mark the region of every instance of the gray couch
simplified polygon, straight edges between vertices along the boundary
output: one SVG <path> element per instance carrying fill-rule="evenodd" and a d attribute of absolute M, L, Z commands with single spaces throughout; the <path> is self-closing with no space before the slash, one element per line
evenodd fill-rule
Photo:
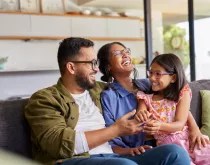
<path fill-rule="evenodd" d="M 4 101 L 0 101 L 0 149 L 4 149 L 21 155 L 30 158 L 32 158 L 31 150 L 30 135 L 30 130 L 27 122 L 24 117 L 24 107 L 27 103 L 27 98 L 22 100 Z M 191 111 L 199 127 L 201 127 L 201 99 L 199 91 L 205 89 L 210 90 L 210 80 L 198 80 L 200 81 L 195 81 L 190 83 L 190 86 L 192 90 L 193 95 L 191 105 Z"/>

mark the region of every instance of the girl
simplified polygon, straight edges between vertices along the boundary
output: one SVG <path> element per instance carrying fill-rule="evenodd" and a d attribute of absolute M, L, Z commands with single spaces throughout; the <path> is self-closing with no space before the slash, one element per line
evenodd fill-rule
<path fill-rule="evenodd" d="M 187 124 L 187 120 L 190 107 L 190 103 L 192 95 L 190 87 L 187 83 L 184 71 L 182 64 L 180 60 L 176 55 L 172 54 L 164 54 L 155 57 L 152 62 L 149 70 L 147 71 L 152 88 L 153 94 L 145 94 L 140 91 L 137 94 L 137 99 L 145 100 L 139 102 L 138 110 L 136 115 L 136 119 L 144 122 L 144 131 L 148 133 L 153 134 L 156 140 L 157 145 L 170 144 L 177 144 L 183 147 L 189 154 L 191 158 L 191 164 L 202 165 L 210 165 L 210 144 L 200 150 L 196 145 L 192 152 L 190 152 L 189 147 L 189 132 Z M 208 142 L 207 136 L 205 141 Z"/>

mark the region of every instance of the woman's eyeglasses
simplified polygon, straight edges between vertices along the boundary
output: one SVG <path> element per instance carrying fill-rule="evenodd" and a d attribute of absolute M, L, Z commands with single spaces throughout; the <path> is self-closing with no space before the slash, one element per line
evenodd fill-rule
<path fill-rule="evenodd" d="M 151 77 L 152 75 L 156 78 L 160 78 L 164 75 L 172 75 L 175 73 L 173 72 L 169 72 L 155 71 L 147 70 L 147 73 L 148 77 Z"/>
<path fill-rule="evenodd" d="M 92 69 L 95 70 L 97 70 L 95 69 L 99 67 L 99 60 L 94 59 L 90 61 L 70 61 L 68 62 L 77 63 L 90 63 L 92 65 Z"/>
<path fill-rule="evenodd" d="M 115 56 L 122 56 L 124 54 L 130 55 L 131 53 L 131 52 L 130 48 L 126 48 L 122 50 L 116 50 L 112 51 L 112 54 Z"/>

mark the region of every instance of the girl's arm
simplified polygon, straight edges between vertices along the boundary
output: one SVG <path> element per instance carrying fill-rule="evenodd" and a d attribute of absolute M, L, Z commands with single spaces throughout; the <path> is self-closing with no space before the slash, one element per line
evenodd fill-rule
<path fill-rule="evenodd" d="M 170 123 L 161 123 L 160 128 L 161 131 L 171 132 L 172 133 L 177 131 L 181 131 L 186 123 L 187 122 L 190 106 L 191 97 L 190 95 L 190 91 L 186 91 L 188 90 L 184 91 L 183 90 L 183 95 L 182 99 L 180 99 L 177 105 L 176 110 L 175 118 L 174 122 Z"/>
<path fill-rule="evenodd" d="M 138 100 L 138 104 L 137 111 L 135 116 L 135 120 L 136 119 L 140 122 L 144 122 L 148 120 L 151 114 L 149 112 L 145 103 L 143 99 L 138 99 L 137 102 Z"/>

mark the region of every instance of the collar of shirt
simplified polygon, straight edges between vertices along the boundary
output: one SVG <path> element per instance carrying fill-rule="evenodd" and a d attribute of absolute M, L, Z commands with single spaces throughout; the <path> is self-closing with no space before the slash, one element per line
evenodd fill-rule
<path fill-rule="evenodd" d="M 132 93 L 128 91 L 123 87 L 116 81 L 114 81 L 110 86 L 112 89 L 117 91 L 117 93 L 119 93 L 121 97 L 125 97 L 130 94 L 132 94 Z"/>

